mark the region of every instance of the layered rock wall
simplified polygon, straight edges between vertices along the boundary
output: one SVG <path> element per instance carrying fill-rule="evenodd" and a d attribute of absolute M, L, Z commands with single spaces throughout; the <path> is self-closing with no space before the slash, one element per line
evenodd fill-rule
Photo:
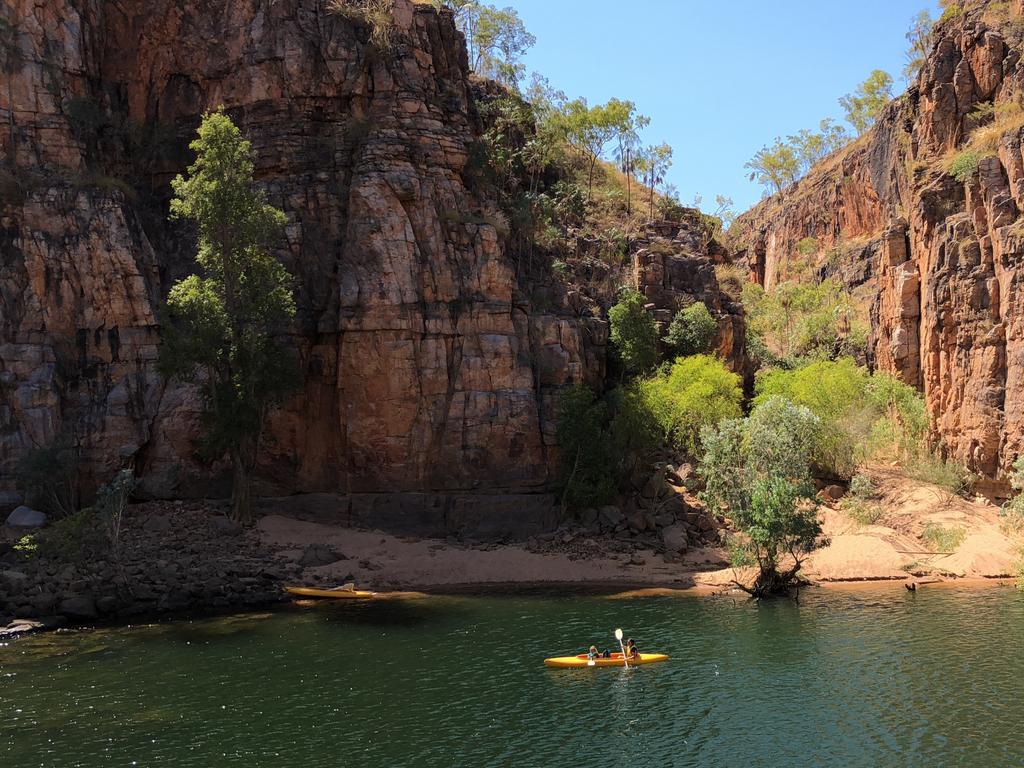
<path fill-rule="evenodd" d="M 823 161 L 792 188 L 764 201 L 738 220 L 734 234 L 753 277 L 770 287 L 798 257 L 796 244 L 805 237 L 816 237 L 822 274 L 834 273 L 852 287 L 866 283 L 873 291 L 871 357 L 874 365 L 923 390 L 936 433 L 951 457 L 990 479 L 1001 479 L 1024 447 L 1024 380 L 1020 377 L 1024 354 L 1020 309 L 1024 254 L 1020 216 L 1024 205 L 1023 120 L 1019 120 L 1024 74 L 1020 58 L 1024 21 L 1020 4 L 976 2 L 934 27 L 928 59 L 915 83 L 885 110 L 874 127 L 851 145 Z M 994 153 L 982 151 L 978 171 L 961 183 L 946 172 L 951 160 L 971 145 L 972 135 L 995 119 L 1007 127 Z M 995 118 L 978 117 L 979 105 L 994 103 Z M 836 270 L 836 253 L 843 269 Z"/>
<path fill-rule="evenodd" d="M 0 214 L 0 463 L 6 484 L 26 450 L 62 439 L 79 447 L 90 476 L 101 479 L 123 464 L 134 464 L 150 494 L 170 496 L 212 492 L 217 470 L 197 458 L 201 408 L 193 389 L 168 385 L 155 373 L 159 303 L 172 282 L 192 269 L 192 239 L 186 225 L 166 223 L 168 180 L 189 162 L 188 142 L 203 112 L 223 104 L 253 145 L 259 182 L 289 219 L 279 256 L 295 276 L 299 318 L 293 340 L 302 360 L 303 392 L 273 416 L 262 442 L 260 475 L 270 491 L 538 490 L 551 480 L 554 399 L 561 386 L 584 380 L 599 383 L 603 374 L 603 322 L 578 316 L 565 307 L 535 308 L 495 225 L 497 207 L 467 182 L 468 145 L 479 135 L 463 42 L 448 14 L 396 0 L 397 47 L 393 53 L 377 52 L 367 41 L 367 31 L 328 12 L 322 0 L 247 0 L 229 5 L 176 1 L 0 0 L 2 15 L 15 30 L 19 65 L 12 78 L 14 132 L 0 131 L 5 193 Z M 8 115 L 7 89 L 0 87 L 0 114 Z"/>

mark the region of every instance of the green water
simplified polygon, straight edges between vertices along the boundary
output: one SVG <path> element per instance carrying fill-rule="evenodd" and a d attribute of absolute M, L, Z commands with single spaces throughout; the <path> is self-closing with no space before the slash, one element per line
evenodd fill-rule
<path fill-rule="evenodd" d="M 696 766 L 865 766 L 1014 766 L 1023 764 L 1024 598 L 1011 590 L 907 592 L 890 588 L 871 592 L 804 592 L 800 605 L 713 598 L 435 598 L 403 603 L 344 604 L 198 621 L 34 636 L 0 646 L 0 766 L 348 767 L 439 766 L 593 767 Z M 592 642 L 608 645 L 620 624 L 644 650 L 668 652 L 672 661 L 633 670 L 551 670 L 541 666 L 543 656 L 571 652 Z"/>

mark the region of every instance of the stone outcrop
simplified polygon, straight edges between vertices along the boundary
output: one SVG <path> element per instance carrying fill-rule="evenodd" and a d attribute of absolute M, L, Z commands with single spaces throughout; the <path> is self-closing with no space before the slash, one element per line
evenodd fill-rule
<path fill-rule="evenodd" d="M 887 107 L 874 127 L 848 147 L 825 159 L 788 190 L 769 198 L 737 220 L 733 234 L 754 278 L 770 288 L 797 258 L 797 242 L 815 237 L 821 274 L 834 275 L 851 287 L 867 285 L 874 297 L 871 309 L 871 363 L 923 390 L 935 432 L 951 457 L 991 480 L 1000 480 L 1024 447 L 1024 331 L 1020 309 L 1024 251 L 1020 216 L 1024 206 L 1024 119 L 1019 119 L 1024 83 L 1021 49 L 1022 5 L 972 1 L 934 28 L 929 55 L 915 83 Z M 979 106 L 991 102 L 1006 128 L 994 152 L 981 151 L 978 170 L 962 183 L 945 172 L 949 161 L 970 145 L 974 130 L 987 126 L 993 118 L 978 117 Z"/>
<path fill-rule="evenodd" d="M 545 488 L 552 470 L 553 409 L 559 387 L 581 381 L 601 382 L 604 356 L 600 322 L 578 317 L 565 303 L 539 309 L 504 250 L 495 203 L 467 184 L 467 147 L 479 134 L 463 42 L 448 14 L 397 0 L 395 18 L 399 44 L 392 55 L 373 50 L 363 29 L 328 12 L 322 0 L 261 0 L 216 7 L 203 2 L 59 0 L 53 3 L 1 0 L 0 12 L 15 28 L 20 65 L 13 76 L 14 140 L 0 130 L 4 197 L 0 215 L 0 463 L 5 479 L 26 449 L 64 439 L 78 446 L 88 475 L 102 480 L 123 464 L 134 464 L 145 492 L 162 497 L 216 492 L 217 467 L 196 460 L 201 405 L 190 387 L 170 386 L 155 373 L 160 301 L 172 282 L 190 270 L 192 241 L 185 225 L 165 222 L 170 178 L 190 161 L 187 145 L 203 111 L 223 104 L 253 144 L 259 182 L 288 217 L 287 237 L 278 255 L 295 276 L 299 316 L 294 338 L 304 373 L 303 393 L 274 414 L 262 444 L 259 474 L 267 491 L 534 490 Z M 0 112 L 7 114 L 6 89 L 0 87 Z"/>

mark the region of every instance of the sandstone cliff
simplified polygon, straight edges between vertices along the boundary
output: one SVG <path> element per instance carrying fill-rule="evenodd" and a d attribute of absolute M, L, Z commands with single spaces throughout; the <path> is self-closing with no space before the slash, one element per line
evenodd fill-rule
<path fill-rule="evenodd" d="M 1020 56 L 1024 27 L 1024 2 L 1011 3 L 973 2 L 950 14 L 934 28 L 927 63 L 905 94 L 891 103 L 870 132 L 823 161 L 794 186 L 762 202 L 735 222 L 733 233 L 754 278 L 769 287 L 784 275 L 801 239 L 816 237 L 821 274 L 834 274 L 852 288 L 867 283 L 874 297 L 871 309 L 872 338 L 869 353 L 874 365 L 923 390 L 935 430 L 951 457 L 990 479 L 999 479 L 1024 448 L 1024 331 L 1020 305 L 1024 252 L 1020 215 L 1024 207 L 1024 120 L 1011 117 L 1021 113 L 1024 71 Z M 977 172 L 961 183 L 947 173 L 949 161 L 971 144 L 974 132 L 1002 119 L 1006 127 L 993 153 L 982 152 Z"/>
<path fill-rule="evenodd" d="M 166 221 L 170 179 L 190 162 L 187 146 L 203 111 L 223 104 L 253 144 L 259 181 L 288 217 L 287 240 L 278 255 L 295 276 L 299 318 L 293 333 L 304 373 L 303 393 L 274 414 L 261 444 L 259 475 L 265 492 L 361 491 L 528 492 L 548 489 L 556 467 L 553 420 L 559 389 L 582 380 L 599 387 L 604 377 L 606 329 L 599 289 L 564 286 L 547 271 L 524 273 L 506 250 L 497 203 L 471 183 L 470 146 L 480 135 L 463 42 L 448 12 L 395 0 L 396 49 L 385 54 L 369 44 L 366 30 L 327 11 L 325 0 L 246 0 L 217 5 L 193 0 L 53 0 L 0 0 L 0 15 L 13 33 L 10 88 L 0 88 L 0 114 L 14 117 L 0 135 L 0 378 L 0 491 L 12 486 L 15 463 L 31 448 L 66 439 L 80 448 L 87 483 L 102 481 L 122 465 L 134 465 L 147 495 L 173 497 L 217 492 L 222 473 L 199 457 L 200 404 L 192 388 L 168 385 L 155 372 L 159 306 L 172 282 L 192 270 L 193 240 L 185 227 Z M 723 324 L 723 351 L 741 357 L 739 308 L 723 305 L 703 245 L 679 255 L 691 270 L 651 274 L 645 284 L 658 282 L 662 310 L 692 295 L 706 296 Z"/>

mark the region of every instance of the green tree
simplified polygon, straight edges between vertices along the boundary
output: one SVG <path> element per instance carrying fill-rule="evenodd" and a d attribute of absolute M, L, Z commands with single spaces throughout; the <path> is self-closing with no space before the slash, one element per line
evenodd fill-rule
<path fill-rule="evenodd" d="M 686 356 L 709 353 L 717 335 L 718 324 L 703 302 L 695 302 L 677 312 L 670 324 L 664 339 L 665 344 L 673 350 L 676 355 Z"/>
<path fill-rule="evenodd" d="M 845 112 L 847 120 L 855 129 L 858 135 L 862 134 L 874 124 L 883 109 L 892 97 L 891 90 L 893 82 L 892 77 L 884 71 L 875 69 L 864 82 L 859 85 L 853 94 L 848 94 L 838 100 Z"/>
<path fill-rule="evenodd" d="M 586 386 L 578 385 L 562 392 L 559 402 L 556 434 L 561 458 L 561 495 L 563 511 L 608 503 L 615 496 L 616 480 L 612 446 L 605 433 L 609 414 L 606 405 Z"/>
<path fill-rule="evenodd" d="M 903 73 L 907 80 L 915 78 L 926 60 L 931 42 L 931 32 L 934 22 L 928 10 L 923 8 L 911 21 L 911 25 L 905 36 L 908 43 L 908 49 L 906 53 L 907 62 L 904 68 Z"/>
<path fill-rule="evenodd" d="M 479 5 L 474 26 L 474 50 L 476 58 L 473 63 L 474 71 L 515 88 L 523 74 L 522 56 L 536 43 L 536 39 L 526 28 L 517 12 L 511 7 L 500 9 L 487 5 Z"/>
<path fill-rule="evenodd" d="M 800 174 L 805 174 L 818 162 L 836 150 L 848 143 L 849 137 L 845 129 L 829 117 L 820 121 L 818 131 L 803 129 L 796 134 L 788 137 L 788 141 L 795 153 L 798 161 Z"/>
<path fill-rule="evenodd" d="M 654 220 L 655 196 L 657 186 L 663 183 L 672 164 L 673 148 L 667 144 L 662 144 L 648 147 L 639 154 L 637 161 L 637 166 L 641 172 L 645 183 L 649 189 L 650 219 Z"/>
<path fill-rule="evenodd" d="M 645 307 L 646 299 L 635 289 L 625 289 L 620 294 L 618 302 L 609 309 L 610 336 L 615 352 L 622 364 L 624 373 L 639 374 L 650 370 L 657 362 L 658 331 L 655 321 Z"/>
<path fill-rule="evenodd" d="M 744 167 L 750 170 L 749 179 L 757 182 L 769 189 L 780 192 L 798 179 L 800 167 L 800 160 L 795 149 L 777 137 L 773 145 L 762 147 Z"/>
<path fill-rule="evenodd" d="M 642 115 L 638 115 L 630 123 L 622 126 L 617 136 L 618 145 L 616 151 L 616 158 L 619 168 L 624 175 L 626 180 L 627 195 L 626 212 L 628 217 L 632 212 L 632 181 L 634 176 L 641 168 L 639 163 L 642 154 L 639 131 L 649 125 L 650 119 Z"/>
<path fill-rule="evenodd" d="M 813 445 L 820 428 L 820 421 L 807 409 L 782 398 L 774 398 L 758 406 L 748 419 L 729 419 L 714 427 L 706 427 L 702 433 L 703 455 L 698 466 L 698 474 L 704 479 L 706 487 L 701 496 L 712 513 L 728 516 L 742 537 L 740 551 L 757 562 L 758 574 L 752 585 L 737 584 L 756 598 L 787 592 L 796 579 L 806 556 L 824 543 L 817 509 L 808 446 Z"/>
<path fill-rule="evenodd" d="M 588 163 L 588 204 L 592 196 L 594 174 L 598 161 L 603 157 L 608 145 L 618 137 L 635 130 L 639 120 L 647 121 L 636 112 L 635 105 L 631 102 L 612 98 L 605 104 L 589 106 L 586 99 L 579 98 L 565 104 L 561 114 L 562 132 L 569 144 L 585 156 Z"/>
<path fill-rule="evenodd" d="M 700 441 L 701 430 L 706 426 L 717 424 L 724 419 L 735 418 L 741 416 L 742 389 L 740 376 L 732 372 L 718 359 L 712 356 L 700 354 L 678 358 L 672 366 L 649 378 L 638 381 L 635 386 L 645 409 L 661 432 L 663 441 L 689 456 L 698 456 L 701 450 Z"/>
<path fill-rule="evenodd" d="M 196 260 L 203 273 L 191 275 L 172 286 L 167 304 L 169 322 L 165 323 L 158 364 L 165 376 L 201 383 L 209 419 L 208 445 L 214 455 L 229 455 L 233 473 L 231 513 L 236 522 L 251 522 L 250 475 L 256 460 L 259 434 L 269 408 L 297 386 L 297 367 L 288 347 L 276 334 L 285 330 L 295 311 L 290 275 L 269 251 L 280 240 L 287 217 L 266 202 L 264 193 L 254 186 L 251 146 L 223 110 L 205 115 L 191 147 L 197 156 L 186 177 L 179 175 L 172 182 L 171 217 L 191 220 L 197 224 L 198 246 Z"/>

